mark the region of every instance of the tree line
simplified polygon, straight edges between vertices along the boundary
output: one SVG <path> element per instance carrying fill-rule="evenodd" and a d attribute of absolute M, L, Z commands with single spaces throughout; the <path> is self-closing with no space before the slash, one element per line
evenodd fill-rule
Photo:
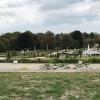
<path fill-rule="evenodd" d="M 17 51 L 29 49 L 30 50 L 38 49 L 40 50 L 57 49 L 65 49 L 70 48 L 68 49 L 81 48 L 86 48 L 88 44 L 94 45 L 95 44 L 100 44 L 100 34 L 91 32 L 92 33 L 87 33 L 85 32 L 83 33 L 79 31 L 74 31 L 70 33 L 63 33 L 57 34 L 50 31 L 48 31 L 44 33 L 36 33 L 36 34 L 29 31 L 27 31 L 22 33 L 20 32 L 6 33 L 0 36 L 0 52 L 4 52 L 9 51 L 17 50 Z"/>

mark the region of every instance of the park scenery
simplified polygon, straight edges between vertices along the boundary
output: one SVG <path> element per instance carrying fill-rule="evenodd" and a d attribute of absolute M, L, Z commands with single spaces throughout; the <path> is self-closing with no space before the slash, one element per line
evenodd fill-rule
<path fill-rule="evenodd" d="M 6 33 L 0 36 L 0 90 L 0 100 L 99 100 L 100 98 L 100 84 L 99 86 L 100 80 L 100 44 L 99 46 L 100 40 L 100 35 L 96 33 L 83 33 L 79 31 L 74 31 L 70 33 L 66 33 L 56 34 L 50 31 L 48 31 L 45 33 L 39 33 L 35 34 L 29 31 L 27 31 L 23 33 L 18 32 L 10 33 Z"/>
<path fill-rule="evenodd" d="M 0 100 L 100 100 L 100 0 L 0 0 Z"/>

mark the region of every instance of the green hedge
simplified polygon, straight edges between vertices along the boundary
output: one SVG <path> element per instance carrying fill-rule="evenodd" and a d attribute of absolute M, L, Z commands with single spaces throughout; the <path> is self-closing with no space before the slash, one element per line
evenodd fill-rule
<path fill-rule="evenodd" d="M 100 63 L 100 58 L 89 58 L 88 61 L 90 63 Z"/>
<path fill-rule="evenodd" d="M 10 60 L 4 59 L 6 60 L 0 60 L 0 63 L 12 63 L 13 61 L 14 60 Z"/>
<path fill-rule="evenodd" d="M 23 59 L 19 59 L 18 62 L 21 63 L 79 63 L 77 62 L 81 59 L 77 58 L 67 58 L 63 59 L 57 58 L 51 59 L 45 60 L 47 59 L 38 59 L 32 60 L 24 58 Z M 82 59 L 83 62 L 88 63 L 100 63 L 100 58 L 92 57 L 86 59 Z M 14 61 L 11 59 L 7 59 L 3 60 L 0 60 L 0 63 L 11 63 Z"/>
<path fill-rule="evenodd" d="M 52 62 L 59 63 L 78 63 L 78 62 L 80 59 L 78 58 L 68 58 L 62 59 L 56 58 L 52 60 Z M 92 58 L 94 57 L 91 58 L 91 57 L 87 59 L 81 59 L 81 60 L 86 63 L 100 63 L 100 58 L 94 58 L 96 57 Z"/>
<path fill-rule="evenodd" d="M 63 59 L 56 58 L 52 60 L 54 61 L 52 62 L 57 63 L 77 63 L 78 61 L 78 59 L 71 58 L 67 58 Z"/>
<path fill-rule="evenodd" d="M 17 62 L 22 63 L 48 63 L 48 60 L 40 59 L 31 60 L 27 59 L 21 59 Z"/>

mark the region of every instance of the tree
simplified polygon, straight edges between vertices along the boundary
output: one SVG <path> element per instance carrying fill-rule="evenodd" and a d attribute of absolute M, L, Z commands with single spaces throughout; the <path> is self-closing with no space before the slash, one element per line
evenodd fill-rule
<path fill-rule="evenodd" d="M 91 39 L 95 38 L 96 34 L 92 32 L 89 34 L 89 36 Z"/>
<path fill-rule="evenodd" d="M 79 43 L 79 47 L 80 49 L 83 45 L 83 36 L 81 32 L 79 31 L 75 31 L 71 33 L 71 35 L 73 39 L 78 41 Z"/>
<path fill-rule="evenodd" d="M 0 38 L 0 39 L 4 44 L 6 48 L 7 52 L 10 48 L 10 42 L 7 38 L 1 37 Z"/>
<path fill-rule="evenodd" d="M 17 43 L 17 37 L 12 37 L 9 39 L 10 43 L 10 48 L 11 52 L 12 50 L 16 50 L 18 46 Z"/>
<path fill-rule="evenodd" d="M 18 38 L 18 46 L 19 50 L 26 49 L 32 49 L 34 44 L 33 35 L 30 31 L 27 31 L 21 34 L 20 35 Z"/>
<path fill-rule="evenodd" d="M 5 52 L 7 49 L 5 45 L 1 40 L 0 42 L 0 52 Z"/>
<path fill-rule="evenodd" d="M 38 33 L 37 36 L 37 45 L 38 49 L 45 49 L 45 37 L 43 36 L 46 36 L 42 33 Z"/>
<path fill-rule="evenodd" d="M 70 48 L 72 47 L 72 39 L 69 34 L 62 34 L 61 44 L 63 49 Z"/>
<path fill-rule="evenodd" d="M 89 34 L 85 32 L 83 34 L 83 39 L 88 39 L 89 38 Z"/>
<path fill-rule="evenodd" d="M 61 45 L 62 39 L 62 35 L 60 34 L 56 34 L 55 37 L 55 48 L 60 49 L 61 49 L 62 43 Z"/>
<path fill-rule="evenodd" d="M 79 45 L 79 41 L 77 40 L 72 39 L 70 45 L 71 43 L 71 48 L 74 49 L 74 48 L 78 49 L 80 44 Z"/>
<path fill-rule="evenodd" d="M 54 40 L 54 33 L 50 31 L 47 31 L 44 36 L 45 38 L 44 39 L 46 46 L 47 49 L 54 49 L 54 43 L 55 45 Z"/>
<path fill-rule="evenodd" d="M 17 49 L 17 40 L 18 36 L 22 33 L 18 32 L 14 32 L 12 33 L 7 33 L 1 36 L 2 41 L 4 41 L 4 42 L 8 48 L 6 49 L 9 50 L 13 50 Z M 10 46 L 10 47 L 9 48 L 9 46 Z"/>
<path fill-rule="evenodd" d="M 33 38 L 32 42 L 33 40 L 32 49 L 36 50 L 38 42 L 37 44 L 37 35 L 35 34 L 33 34 Z"/>

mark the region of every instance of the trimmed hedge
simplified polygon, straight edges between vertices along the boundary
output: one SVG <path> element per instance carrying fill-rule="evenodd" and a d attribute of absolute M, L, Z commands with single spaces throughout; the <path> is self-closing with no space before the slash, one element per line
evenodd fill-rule
<path fill-rule="evenodd" d="M 76 63 L 80 60 L 72 58 L 68 58 L 62 59 L 57 58 L 53 59 L 53 62 L 56 63 Z"/>
<path fill-rule="evenodd" d="M 98 58 L 89 58 L 88 61 L 88 63 L 100 63 L 100 59 Z"/>
<path fill-rule="evenodd" d="M 23 59 L 19 59 L 18 62 L 21 63 L 79 63 L 77 62 L 81 59 L 77 58 L 68 58 L 62 59 L 58 58 L 50 59 L 38 59 L 32 60 L 24 58 Z M 88 63 L 100 63 L 100 58 L 92 57 L 91 57 L 87 59 L 82 59 L 83 62 Z M 0 60 L 0 63 L 11 63 L 14 61 L 11 59 L 7 59 L 3 60 Z"/>
<path fill-rule="evenodd" d="M 40 59 L 31 60 L 27 59 L 21 59 L 17 61 L 20 63 L 48 63 L 48 60 Z"/>

